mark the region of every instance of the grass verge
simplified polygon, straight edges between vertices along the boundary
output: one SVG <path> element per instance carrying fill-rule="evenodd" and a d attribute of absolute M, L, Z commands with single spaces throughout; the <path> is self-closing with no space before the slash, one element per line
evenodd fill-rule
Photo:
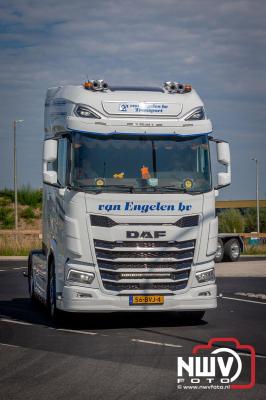
<path fill-rule="evenodd" d="M 243 253 L 243 255 L 266 255 L 266 244 L 250 245 L 247 244 Z"/>
<path fill-rule="evenodd" d="M 13 234 L 14 235 L 0 237 L 0 256 L 27 256 L 32 249 L 36 249 L 41 248 L 41 240 L 35 235 L 24 235 L 18 234 L 17 236 Z"/>

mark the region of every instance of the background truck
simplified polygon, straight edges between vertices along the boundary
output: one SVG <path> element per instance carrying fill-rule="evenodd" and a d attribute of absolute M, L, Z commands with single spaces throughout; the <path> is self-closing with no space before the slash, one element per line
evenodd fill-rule
<path fill-rule="evenodd" d="M 229 185 L 231 180 L 229 143 L 213 138 L 211 121 L 207 118 L 202 100 L 191 86 L 173 82 L 166 82 L 163 87 L 110 87 L 103 80 L 87 81 L 83 86 L 54 87 L 48 90 L 45 103 L 45 134 L 43 152 L 43 242 L 41 250 L 34 251 L 29 255 L 28 274 L 30 297 L 39 299 L 45 303 L 52 317 L 56 316 L 58 311 L 79 312 L 150 311 L 184 311 L 190 313 L 191 318 L 201 319 L 205 311 L 217 307 L 214 261 L 217 248 L 218 222 L 215 212 L 215 194 L 217 189 Z M 225 171 L 218 173 L 218 184 L 215 188 L 212 182 L 210 148 L 211 141 L 216 144 L 218 162 L 224 166 Z"/>

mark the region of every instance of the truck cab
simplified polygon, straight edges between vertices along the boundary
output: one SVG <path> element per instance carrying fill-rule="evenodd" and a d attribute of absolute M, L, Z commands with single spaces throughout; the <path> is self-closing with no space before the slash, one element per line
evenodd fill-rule
<path fill-rule="evenodd" d="M 218 188 L 229 185 L 231 178 L 229 144 L 213 138 L 212 125 L 206 114 L 202 100 L 191 86 L 173 82 L 166 82 L 163 87 L 110 87 L 104 80 L 87 81 L 84 85 L 52 88 L 48 90 L 45 105 L 45 131 L 43 157 L 43 243 L 42 250 L 31 252 L 29 259 L 29 288 L 31 297 L 39 299 L 46 303 L 52 317 L 60 310 L 72 312 L 159 311 L 185 311 L 200 319 L 206 310 L 215 308 L 217 304 L 214 265 L 214 258 L 217 250 L 218 222 L 215 212 L 215 193 Z M 218 161 L 225 166 L 225 172 L 218 173 L 218 187 L 213 187 L 211 170 L 210 141 L 216 141 Z"/>

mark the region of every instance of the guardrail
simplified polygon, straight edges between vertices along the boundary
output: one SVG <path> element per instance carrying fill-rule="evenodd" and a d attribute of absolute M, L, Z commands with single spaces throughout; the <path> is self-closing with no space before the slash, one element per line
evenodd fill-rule
<path fill-rule="evenodd" d="M 21 234 L 28 235 L 41 235 L 41 231 L 37 230 L 17 230 L 9 229 L 1 230 L 0 228 L 0 236 L 1 234 L 4 235 Z"/>
<path fill-rule="evenodd" d="M 0 230 L 0 236 L 7 238 L 8 237 L 12 237 L 16 238 L 21 237 L 34 237 L 40 239 L 42 239 L 42 233 L 38 230 L 13 230 L 10 229 L 6 230 Z"/>
<path fill-rule="evenodd" d="M 217 209 L 227 209 L 231 208 L 235 209 L 244 208 L 256 208 L 257 205 L 256 200 L 216 200 L 215 204 Z M 264 199 L 260 199 L 259 202 L 259 206 L 262 208 L 266 208 L 266 200 Z"/>

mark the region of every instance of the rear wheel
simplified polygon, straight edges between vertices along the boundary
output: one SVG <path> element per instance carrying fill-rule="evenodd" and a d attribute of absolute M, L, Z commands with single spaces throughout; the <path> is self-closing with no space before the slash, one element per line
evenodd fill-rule
<path fill-rule="evenodd" d="M 221 262 L 223 260 L 224 254 L 224 247 L 223 242 L 220 237 L 219 239 L 218 237 L 217 249 L 214 261 L 217 263 Z"/>
<path fill-rule="evenodd" d="M 224 259 L 227 261 L 235 262 L 239 259 L 241 250 L 240 247 L 239 241 L 237 239 L 233 238 L 226 242 L 226 243 L 224 247 Z"/>

